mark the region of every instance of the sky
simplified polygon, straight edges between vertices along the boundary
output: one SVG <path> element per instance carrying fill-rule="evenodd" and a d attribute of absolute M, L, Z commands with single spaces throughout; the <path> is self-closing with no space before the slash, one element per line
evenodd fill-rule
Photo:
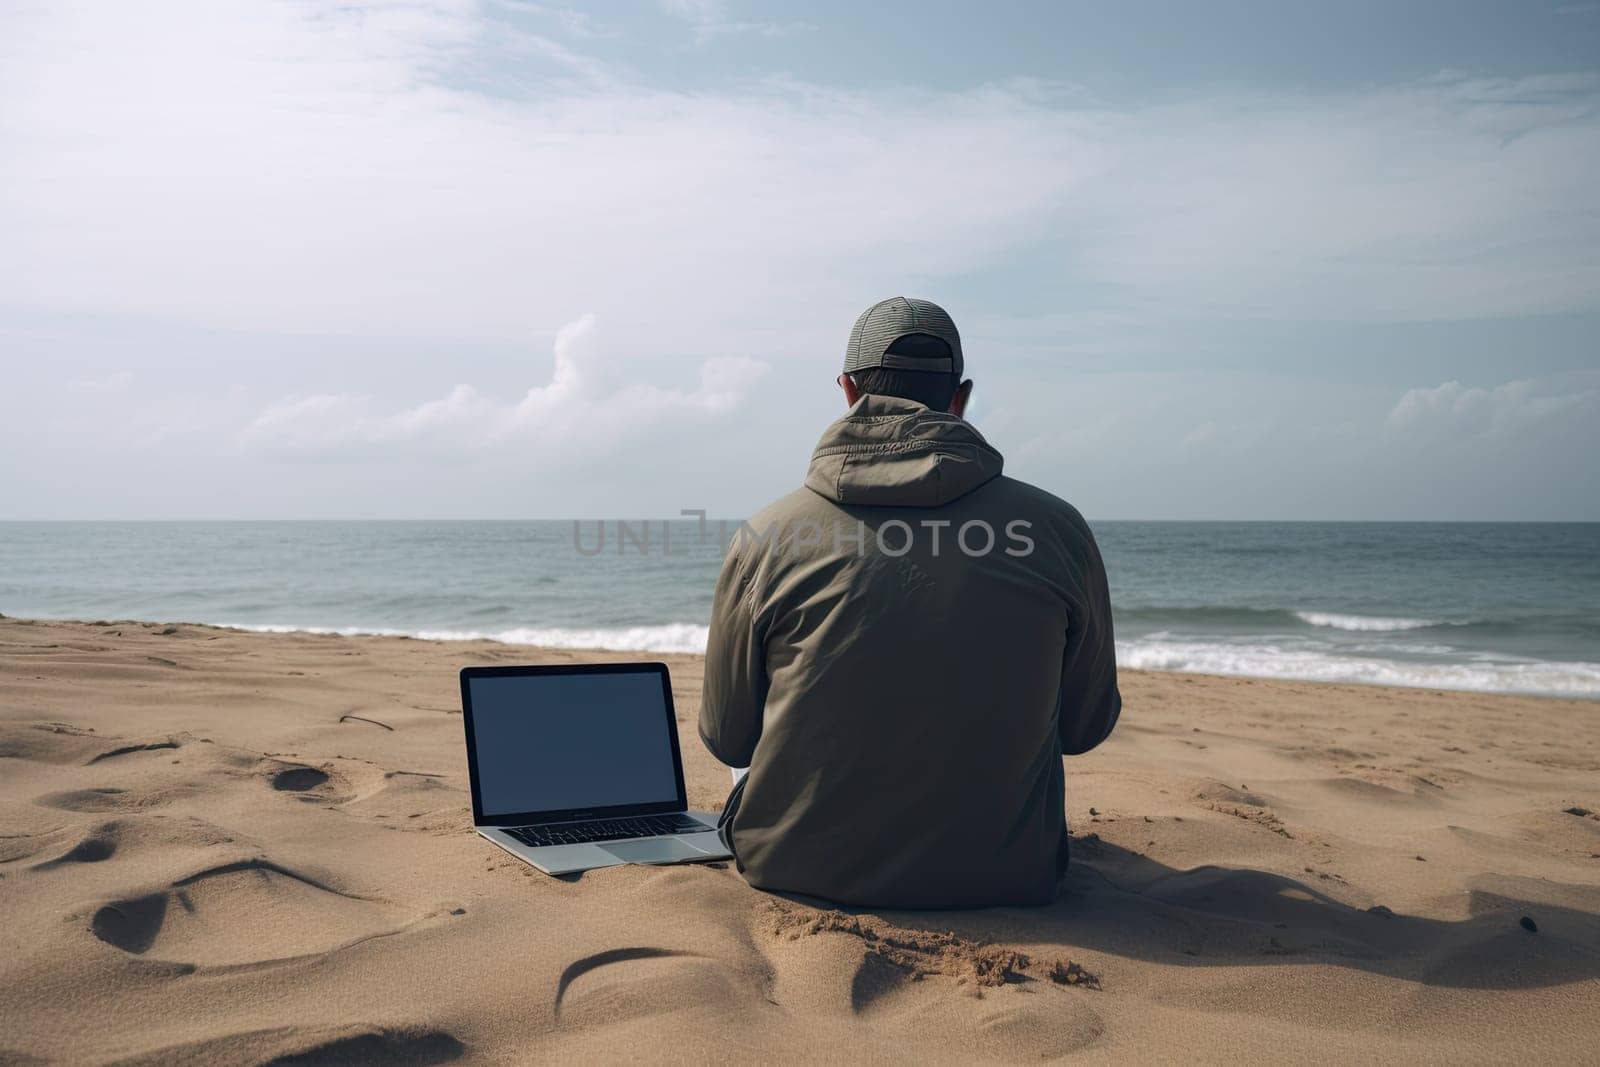
<path fill-rule="evenodd" d="M 800 484 L 811 447 L 844 404 L 835 383 L 851 323 L 868 304 L 897 293 L 938 301 L 957 321 L 975 393 L 969 416 L 1021 476 L 1101 519 L 1600 520 L 1600 2 L 839 3 L 625 0 L 587 8 L 513 0 L 169 0 L 159 4 L 10 0 L 0 13 L 0 518 L 517 518 L 745 515 Z"/>

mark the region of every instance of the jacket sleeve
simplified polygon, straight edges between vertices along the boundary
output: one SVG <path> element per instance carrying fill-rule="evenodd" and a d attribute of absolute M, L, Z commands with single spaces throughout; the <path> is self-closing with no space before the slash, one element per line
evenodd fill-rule
<path fill-rule="evenodd" d="M 728 553 L 716 586 L 705 660 L 699 730 L 701 738 L 712 755 L 727 766 L 748 767 L 761 732 L 768 682 L 766 673 L 764 639 L 757 629 L 750 594 L 737 553 Z"/>
<path fill-rule="evenodd" d="M 1078 755 L 1092 750 L 1110 735 L 1120 715 L 1121 699 L 1117 683 L 1113 626 L 1107 581 L 1103 561 L 1092 535 L 1086 528 L 1087 554 L 1084 586 L 1085 600 L 1078 618 L 1069 620 L 1069 629 L 1063 661 L 1058 702 L 1059 733 L 1063 755 Z"/>

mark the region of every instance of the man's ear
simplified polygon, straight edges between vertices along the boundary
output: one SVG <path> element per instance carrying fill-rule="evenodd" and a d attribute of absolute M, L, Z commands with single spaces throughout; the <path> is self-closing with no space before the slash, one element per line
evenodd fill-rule
<path fill-rule="evenodd" d="M 972 380 L 966 380 L 959 385 L 951 401 L 949 412 L 959 417 L 963 417 L 970 398 L 973 385 Z"/>
<path fill-rule="evenodd" d="M 862 395 L 848 373 L 839 375 L 837 382 L 843 391 L 845 396 L 847 407 L 853 407 Z"/>

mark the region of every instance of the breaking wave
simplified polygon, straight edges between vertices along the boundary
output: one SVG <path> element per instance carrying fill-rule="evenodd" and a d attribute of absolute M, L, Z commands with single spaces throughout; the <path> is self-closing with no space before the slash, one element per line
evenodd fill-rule
<path fill-rule="evenodd" d="M 671 623 L 631 627 L 569 628 L 518 627 L 499 630 L 425 629 L 408 630 L 376 627 L 325 627 L 243 624 L 219 624 L 226 628 L 250 632 L 327 634 L 345 636 L 399 636 L 426 640 L 459 641 L 487 640 L 505 644 L 551 648 L 666 653 L 704 653 L 709 627 L 687 623 Z"/>
<path fill-rule="evenodd" d="M 1459 690 L 1600 698 L 1600 663 L 1534 661 L 1418 662 L 1359 655 L 1346 655 L 1260 643 L 1225 643 L 1170 638 L 1165 635 L 1117 642 L 1118 666 L 1131 669 Z M 704 654 L 709 628 L 689 622 L 656 625 L 588 628 L 520 627 L 496 630 L 454 629 L 400 629 L 376 627 L 303 627 L 280 625 L 228 624 L 228 628 L 251 632 L 332 634 L 346 636 L 398 636 L 429 640 L 458 641 L 486 640 L 514 646 L 635 652 Z M 1346 629 L 1382 630 L 1376 627 L 1342 627 Z"/>
<path fill-rule="evenodd" d="M 1360 632 L 1388 632 L 1420 629 L 1442 624 L 1435 621 L 1425 619 L 1354 615 L 1304 611 L 1295 611 L 1294 616 L 1308 625 Z"/>
<path fill-rule="evenodd" d="M 1460 690 L 1594 698 L 1600 695 L 1600 663 L 1533 661 L 1515 662 L 1431 663 L 1341 655 L 1262 644 L 1227 644 L 1195 641 L 1137 640 L 1117 643 L 1118 666 L 1148 670 Z"/>

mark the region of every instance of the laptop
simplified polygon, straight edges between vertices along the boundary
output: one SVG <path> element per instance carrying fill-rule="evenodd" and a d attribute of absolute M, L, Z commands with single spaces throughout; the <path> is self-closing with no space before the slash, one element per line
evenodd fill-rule
<path fill-rule="evenodd" d="M 477 834 L 549 875 L 564 874 L 629 863 L 664 864 L 711 860 L 730 857 L 716 830 L 717 815 L 688 811 L 668 668 L 660 663 L 471 667 L 460 674 L 474 823 Z"/>

